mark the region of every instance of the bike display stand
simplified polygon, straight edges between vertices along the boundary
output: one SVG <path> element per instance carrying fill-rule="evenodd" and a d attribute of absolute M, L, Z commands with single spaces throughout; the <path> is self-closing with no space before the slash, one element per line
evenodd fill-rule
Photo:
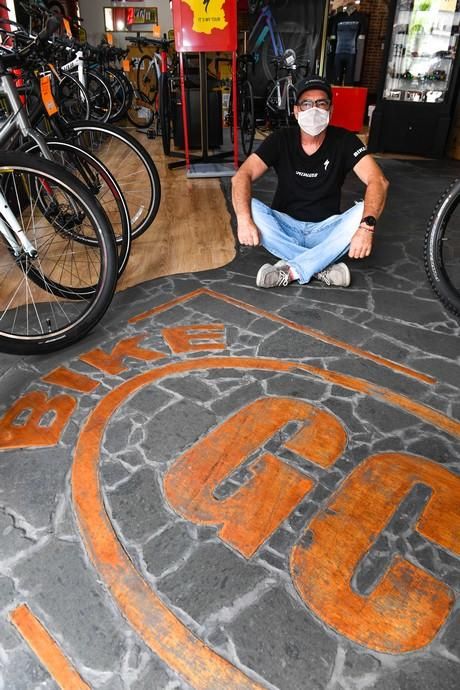
<path fill-rule="evenodd" d="M 179 54 L 180 70 L 180 79 L 185 160 L 173 162 L 167 165 L 169 169 L 185 166 L 188 178 L 207 177 L 221 177 L 233 175 L 238 167 L 237 106 L 236 69 L 237 24 L 236 19 L 236 0 L 225 0 L 220 10 L 213 10 L 211 17 L 207 13 L 207 3 L 196 3 L 194 9 L 180 0 L 173 0 L 172 7 L 176 50 Z M 233 151 L 225 151 L 209 155 L 208 143 L 208 93 L 206 55 L 211 52 L 230 52 L 232 56 L 233 124 L 234 128 Z M 187 104 L 184 70 L 184 54 L 190 52 L 199 53 L 200 104 L 201 156 L 190 156 Z"/>

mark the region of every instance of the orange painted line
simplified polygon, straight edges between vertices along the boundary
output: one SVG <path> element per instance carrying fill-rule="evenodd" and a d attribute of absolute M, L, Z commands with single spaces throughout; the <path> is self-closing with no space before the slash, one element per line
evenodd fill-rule
<path fill-rule="evenodd" d="M 207 288 L 201 288 L 175 299 L 165 304 L 157 306 L 130 319 L 128 323 L 134 323 L 164 311 L 180 303 L 204 294 L 236 306 L 256 315 L 263 317 L 286 326 L 291 329 L 374 362 L 379 365 L 387 367 L 398 373 L 417 379 L 423 383 L 434 384 L 437 380 L 433 377 L 410 368 L 365 350 L 341 340 L 336 339 L 318 330 L 305 326 L 300 325 L 290 320 L 254 306 L 232 297 L 215 292 Z"/>
<path fill-rule="evenodd" d="M 188 630 L 147 584 L 136 569 L 120 543 L 107 514 L 99 482 L 98 466 L 103 435 L 111 417 L 128 397 L 146 385 L 150 385 L 167 377 L 201 369 L 217 368 L 269 370 L 279 372 L 293 372 L 302 370 L 346 388 L 376 396 L 392 405 L 397 406 L 424 420 L 460 438 L 460 423 L 432 409 L 382 387 L 377 386 L 361 379 L 299 363 L 273 359 L 254 358 L 207 357 L 198 359 L 172 363 L 144 373 L 125 382 L 102 399 L 86 421 L 77 442 L 72 470 L 72 494 L 79 527 L 90 558 L 126 618 L 146 643 L 161 659 L 182 676 L 197 690 L 261 690 L 262 686 L 254 682 L 211 649 Z"/>
<path fill-rule="evenodd" d="M 62 690 L 91 690 L 91 687 L 84 682 L 81 677 L 71 664 L 60 648 L 40 621 L 24 603 L 11 612 L 10 619 L 21 635 L 26 641 Z"/>
<path fill-rule="evenodd" d="M 85 375 L 70 370 L 65 367 L 58 367 L 42 378 L 43 381 L 66 388 L 84 393 L 90 393 L 101 383 Z"/>
<path fill-rule="evenodd" d="M 209 292 L 204 288 L 199 288 L 195 290 L 178 297 L 165 303 L 152 308 L 133 317 L 128 320 L 128 323 L 136 323 L 144 319 L 167 310 L 175 306 L 207 292 Z M 208 291 L 213 295 L 212 291 Z"/>

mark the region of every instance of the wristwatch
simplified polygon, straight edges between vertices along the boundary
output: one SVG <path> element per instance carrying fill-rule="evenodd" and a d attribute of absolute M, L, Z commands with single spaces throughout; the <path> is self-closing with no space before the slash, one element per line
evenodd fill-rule
<path fill-rule="evenodd" d="M 373 228 L 376 226 L 377 221 L 375 217 L 371 215 L 370 215 L 363 217 L 359 223 L 367 226 Z"/>

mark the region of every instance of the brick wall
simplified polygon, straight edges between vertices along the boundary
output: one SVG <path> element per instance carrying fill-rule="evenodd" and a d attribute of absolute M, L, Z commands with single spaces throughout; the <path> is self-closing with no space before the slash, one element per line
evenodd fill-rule
<path fill-rule="evenodd" d="M 368 88 L 369 92 L 369 101 L 374 103 L 379 86 L 382 72 L 384 69 L 383 59 L 384 55 L 384 45 L 387 32 L 388 21 L 389 5 L 388 0 L 361 0 L 359 11 L 369 14 L 369 26 L 366 41 L 364 59 L 360 85 Z"/>

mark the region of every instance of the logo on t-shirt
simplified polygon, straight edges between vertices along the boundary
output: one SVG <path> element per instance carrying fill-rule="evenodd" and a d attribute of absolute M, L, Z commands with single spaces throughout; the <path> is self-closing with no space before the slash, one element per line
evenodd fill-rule
<path fill-rule="evenodd" d="M 329 159 L 325 159 L 327 160 L 324 163 L 324 170 L 326 171 L 328 166 L 330 163 Z"/>
<path fill-rule="evenodd" d="M 363 146 L 357 150 L 353 153 L 353 156 L 356 157 L 363 152 L 367 151 L 365 146 Z"/>
<path fill-rule="evenodd" d="M 301 171 L 296 171 L 296 175 L 302 176 L 303 177 L 314 178 L 318 177 L 318 172 L 313 173 L 309 173 Z"/>

